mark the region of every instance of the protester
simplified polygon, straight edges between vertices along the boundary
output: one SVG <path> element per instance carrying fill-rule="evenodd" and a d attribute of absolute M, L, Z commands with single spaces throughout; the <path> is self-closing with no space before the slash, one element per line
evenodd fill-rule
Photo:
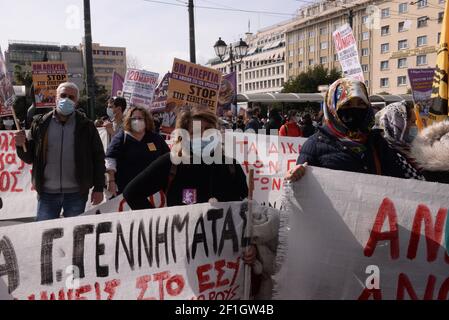
<path fill-rule="evenodd" d="M 405 101 L 393 103 L 375 114 L 376 122 L 375 128 L 381 129 L 383 136 L 391 148 L 397 152 L 397 159 L 398 165 L 402 167 L 405 174 L 405 178 L 414 178 L 424 180 L 424 177 L 419 172 L 418 168 L 414 165 L 414 161 L 410 155 L 410 144 L 415 137 L 418 131 L 415 123 L 416 121 L 416 117 L 413 109 L 407 107 Z"/>
<path fill-rule="evenodd" d="M 79 89 L 74 83 L 66 82 L 59 85 L 57 89 L 56 109 L 44 115 L 37 115 L 32 123 L 28 138 L 23 130 L 15 133 L 15 138 L 18 156 L 26 163 L 32 164 L 32 183 L 38 194 L 37 221 L 59 218 L 62 208 L 64 217 L 76 216 L 84 212 L 88 196 L 89 190 L 93 187 L 91 195 L 91 204 L 96 205 L 103 201 L 104 176 L 105 172 L 103 146 L 99 134 L 92 121 L 74 109 L 79 98 Z M 22 145 L 26 145 L 26 151 L 23 149 Z"/>
<path fill-rule="evenodd" d="M 259 129 L 262 129 L 262 125 L 259 119 L 260 115 L 260 109 L 259 107 L 255 107 L 255 108 L 247 110 L 247 115 L 248 121 L 245 127 L 245 131 L 251 130 L 254 133 L 258 133 Z"/>
<path fill-rule="evenodd" d="M 115 136 L 123 127 L 123 116 L 127 106 L 126 99 L 122 97 L 113 97 L 109 99 L 107 109 L 107 114 L 109 119 L 103 123 L 103 125 L 111 138 Z"/>
<path fill-rule="evenodd" d="M 17 130 L 15 125 L 13 117 L 4 117 L 2 120 L 3 126 L 5 131 L 6 130 Z"/>
<path fill-rule="evenodd" d="M 288 115 L 287 122 L 283 125 L 281 127 L 279 131 L 279 135 L 282 136 L 296 137 L 300 137 L 302 136 L 302 132 L 298 124 L 298 118 L 297 111 L 295 110 L 289 110 Z"/>
<path fill-rule="evenodd" d="M 298 180 L 305 172 L 303 164 L 339 170 L 382 175 L 403 178 L 407 177 L 406 171 L 399 163 L 397 152 L 393 150 L 379 132 L 370 130 L 374 122 L 374 118 L 365 84 L 359 81 L 346 78 L 342 78 L 332 84 L 327 93 L 324 106 L 324 117 L 323 124 L 315 134 L 308 138 L 302 147 L 297 162 L 298 166 L 290 170 L 286 176 L 286 180 Z"/>
<path fill-rule="evenodd" d="M 275 109 L 271 109 L 269 112 L 269 120 L 265 128 L 266 128 L 266 134 L 268 135 L 272 134 L 277 135 L 282 124 L 282 118 L 279 113 L 279 111 Z"/>
<path fill-rule="evenodd" d="M 313 135 L 316 131 L 316 126 L 314 126 L 311 115 L 307 113 L 303 117 L 303 121 L 301 126 L 300 127 L 302 134 L 303 137 L 307 138 Z"/>
<path fill-rule="evenodd" d="M 234 131 L 238 130 L 242 132 L 245 130 L 245 126 L 244 119 L 243 115 L 239 115 L 237 118 L 236 122 L 233 125 L 233 129 Z"/>
<path fill-rule="evenodd" d="M 416 165 L 421 169 L 421 172 L 427 181 L 430 181 L 444 183 L 449 183 L 449 121 L 436 123 L 422 130 L 413 141 L 411 148 L 411 156 L 416 161 Z"/>
<path fill-rule="evenodd" d="M 133 210 L 153 207 L 146 198 L 162 190 L 165 192 L 167 206 L 185 205 L 216 200 L 223 202 L 230 201 L 239 201 L 247 197 L 248 191 L 245 175 L 240 165 L 234 159 L 226 159 L 223 154 L 218 153 L 221 163 L 205 164 L 204 150 L 210 150 L 209 155 L 216 156 L 215 152 L 222 152 L 218 131 L 218 120 L 216 115 L 206 108 L 193 108 L 189 110 L 184 110 L 178 116 L 176 126 L 178 138 L 170 153 L 165 154 L 155 161 L 132 181 L 128 184 L 123 193 L 124 197 L 129 205 Z M 194 121 L 201 126 L 201 136 L 193 137 L 193 129 Z M 188 159 L 188 163 L 175 164 L 173 159 Z M 199 159 L 199 164 L 192 164 L 194 156 Z M 208 138 L 202 137 L 205 132 L 208 134 Z"/>
<path fill-rule="evenodd" d="M 154 132 L 154 125 L 152 117 L 144 108 L 138 107 L 131 107 L 127 111 L 123 121 L 123 130 L 120 130 L 112 139 L 106 153 L 106 169 L 108 177 L 107 185 L 107 189 L 110 194 L 114 196 L 121 194 L 129 182 L 158 158 L 170 150 L 162 137 L 158 134 Z"/>

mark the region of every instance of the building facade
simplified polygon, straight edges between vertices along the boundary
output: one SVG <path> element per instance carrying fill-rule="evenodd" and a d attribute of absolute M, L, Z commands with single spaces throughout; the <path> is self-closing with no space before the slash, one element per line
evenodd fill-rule
<path fill-rule="evenodd" d="M 126 48 L 122 47 L 103 46 L 97 43 L 92 43 L 94 75 L 96 80 L 98 84 L 105 87 L 108 92 L 111 92 L 112 86 L 112 76 L 114 71 L 124 77 L 126 72 L 127 67 L 126 62 Z M 82 50 L 84 50 L 84 46 L 81 44 L 80 46 Z"/>
<path fill-rule="evenodd" d="M 376 93 L 387 92 L 391 94 L 406 94 L 410 88 L 407 71 L 410 68 L 420 68 L 435 67 L 436 61 L 436 53 L 441 30 L 445 4 L 444 0 L 420 0 L 413 2 L 399 0 L 397 1 L 387 1 L 378 4 L 380 16 L 380 23 L 379 28 L 373 30 L 373 61 L 372 70 L 373 74 L 372 91 Z"/>
<path fill-rule="evenodd" d="M 60 45 L 56 43 L 34 42 L 26 41 L 9 41 L 8 49 L 5 53 L 5 60 L 9 72 L 13 73 L 16 65 L 20 66 L 24 72 L 30 72 L 32 62 L 43 61 L 45 56 L 50 61 L 63 61 L 67 63 L 69 81 L 74 82 L 82 91 L 84 88 L 84 68 L 82 54 L 80 48 L 76 46 L 64 45 Z"/>
<path fill-rule="evenodd" d="M 286 59 L 285 46 L 285 38 L 287 29 L 294 23 L 294 20 L 289 20 L 282 23 L 262 29 L 254 34 L 246 32 L 244 40 L 249 46 L 248 53 L 240 62 L 234 63 L 234 70 L 237 74 L 237 85 L 238 93 L 269 93 L 280 92 L 287 78 L 285 59 Z M 211 59 L 207 65 L 226 74 L 231 71 L 229 55 L 226 55 L 222 61 L 218 58 Z"/>

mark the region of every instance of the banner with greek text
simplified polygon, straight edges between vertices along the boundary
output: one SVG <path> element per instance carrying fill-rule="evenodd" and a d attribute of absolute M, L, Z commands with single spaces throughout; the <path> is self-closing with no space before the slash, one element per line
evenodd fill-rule
<path fill-rule="evenodd" d="M 438 299 L 447 300 L 449 291 L 448 264 L 448 227 L 447 216 L 449 205 L 449 185 L 332 170 L 313 167 L 309 167 L 304 177 L 286 190 L 285 197 L 288 215 L 287 219 L 281 219 L 280 244 L 278 248 L 278 272 L 275 276 L 274 297 L 280 299 L 347 299 L 351 300 L 380 299 L 394 300 L 415 299 Z"/>
<path fill-rule="evenodd" d="M 144 70 L 132 69 L 128 69 L 125 76 L 125 80 L 123 86 L 123 96 L 127 101 L 128 106 L 137 106 L 149 109 L 151 107 L 159 75 L 160 74 Z"/>
<path fill-rule="evenodd" d="M 353 78 L 357 80 L 364 81 L 363 71 L 361 67 L 357 47 L 357 43 L 353 33 L 353 31 L 349 24 L 345 24 L 333 32 L 333 38 L 336 50 L 338 57 L 340 63 L 345 77 Z"/>
<path fill-rule="evenodd" d="M 147 300 L 193 299 L 204 300 L 234 300 L 243 298 L 244 265 L 240 258 L 249 241 L 246 237 L 248 202 L 232 202 L 227 203 L 206 204 L 138 211 L 126 214 L 114 214 L 87 216 L 32 223 L 0 228 L 0 282 L 4 282 L 10 295 L 17 299 L 40 300 L 110 300 L 114 299 Z"/>

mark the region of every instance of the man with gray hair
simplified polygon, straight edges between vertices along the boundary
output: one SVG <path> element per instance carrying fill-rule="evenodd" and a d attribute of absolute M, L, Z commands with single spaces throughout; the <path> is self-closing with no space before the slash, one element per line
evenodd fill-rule
<path fill-rule="evenodd" d="M 38 194 L 37 221 L 59 218 L 62 209 L 64 217 L 76 216 L 84 212 L 90 189 L 93 187 L 91 202 L 94 206 L 102 202 L 103 196 L 105 166 L 104 161 L 105 156 L 102 142 L 93 122 L 75 108 L 79 98 L 79 89 L 74 83 L 66 82 L 59 85 L 56 98 L 56 108 L 48 113 L 34 117 L 29 134 L 25 135 L 25 131 L 20 131 L 15 134 L 17 153 L 20 158 L 25 162 L 33 165 L 32 172 L 32 183 Z M 22 146 L 26 145 L 26 151 Z"/>

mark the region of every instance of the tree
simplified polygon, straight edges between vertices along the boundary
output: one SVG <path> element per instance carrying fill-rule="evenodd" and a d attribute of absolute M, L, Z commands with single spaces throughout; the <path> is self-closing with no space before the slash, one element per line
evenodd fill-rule
<path fill-rule="evenodd" d="M 335 68 L 329 69 L 320 64 L 308 69 L 300 74 L 296 77 L 290 79 L 284 84 L 282 92 L 285 93 L 316 93 L 319 85 L 329 85 L 338 79 L 342 77 L 341 72 Z"/>
<path fill-rule="evenodd" d="M 136 56 L 131 55 L 127 55 L 126 64 L 127 62 L 127 68 L 130 69 L 142 69 L 142 66 L 140 62 Z"/>
<path fill-rule="evenodd" d="M 97 80 L 94 78 L 95 96 L 95 117 L 97 118 L 102 117 L 107 115 L 106 110 L 106 106 L 109 96 L 105 86 L 98 84 Z M 86 113 L 88 107 L 86 87 L 82 92 L 78 101 L 78 108 L 82 108 Z"/>

